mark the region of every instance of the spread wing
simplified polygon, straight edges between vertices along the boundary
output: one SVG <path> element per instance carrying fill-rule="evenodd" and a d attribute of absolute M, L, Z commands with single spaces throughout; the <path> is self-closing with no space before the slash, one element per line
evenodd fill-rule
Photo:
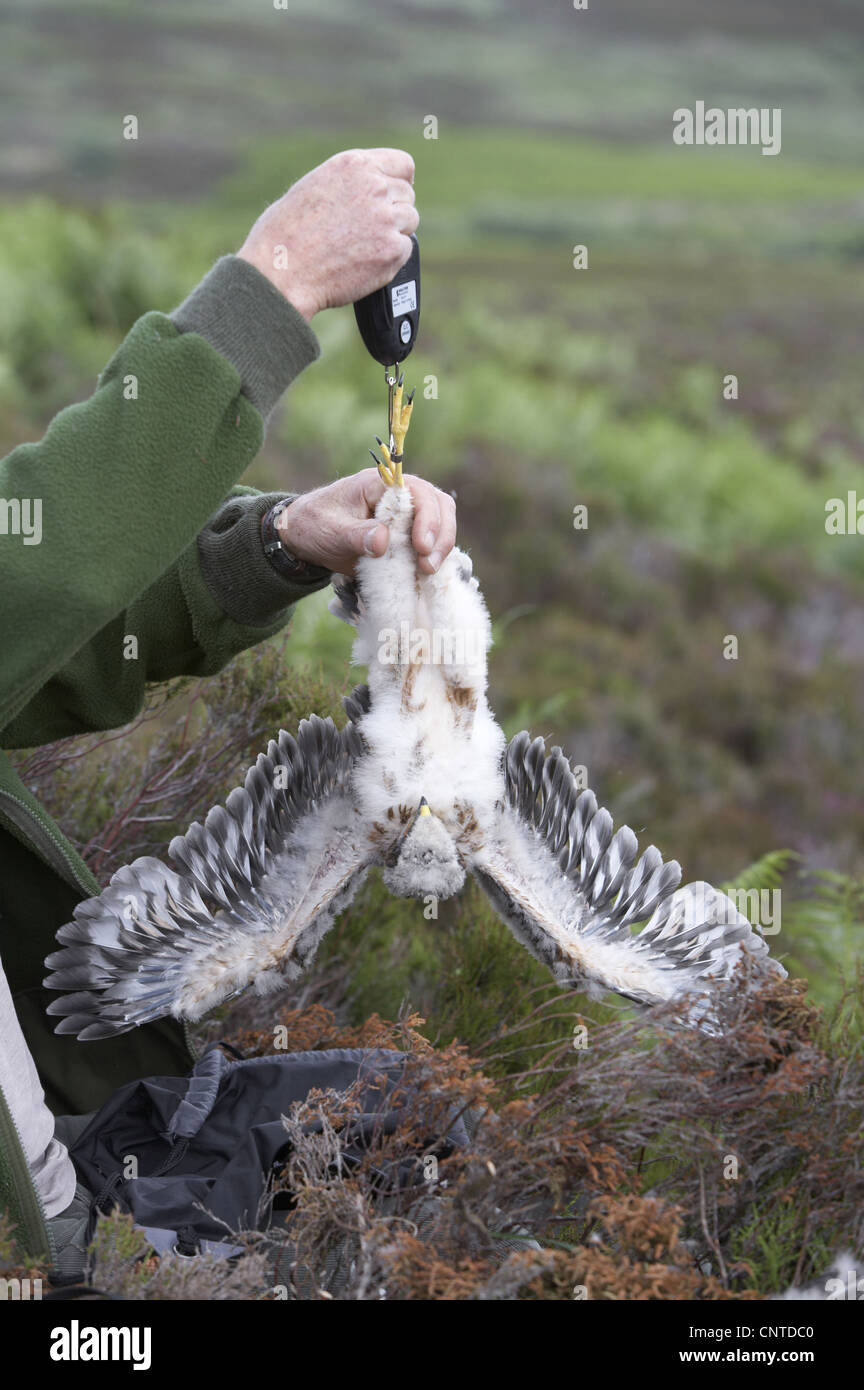
<path fill-rule="evenodd" d="M 543 738 L 533 740 L 523 731 L 509 743 L 506 756 L 506 799 L 499 809 L 495 834 L 476 855 L 471 870 L 514 935 L 566 985 L 585 989 L 596 998 L 609 989 L 642 1004 L 658 1003 L 692 991 L 701 992 L 729 977 L 744 948 L 769 972 L 786 974 L 768 955 L 766 944 L 726 896 L 704 882 L 677 888 L 682 874 L 678 862 L 665 863 L 653 845 L 639 857 L 636 836 L 626 825 L 613 834 L 612 818 L 589 790 L 581 790 L 560 747 L 546 755 Z"/>
<path fill-rule="evenodd" d="M 120 869 L 100 895 L 84 901 L 57 935 L 64 947 L 47 957 L 47 987 L 71 992 L 49 1004 L 48 1013 L 62 1018 L 55 1031 L 88 1040 L 115 1035 L 163 1015 L 194 1019 L 254 981 L 262 994 L 299 974 L 312 957 L 323 934 L 360 886 L 370 859 L 368 844 L 350 792 L 351 771 L 363 745 L 353 723 L 340 731 L 332 721 L 314 716 L 301 722 L 296 739 L 283 731 L 247 772 L 243 785 L 168 847 L 176 870 L 149 856 Z M 363 691 L 359 690 L 345 703 L 352 718 L 363 706 Z"/>

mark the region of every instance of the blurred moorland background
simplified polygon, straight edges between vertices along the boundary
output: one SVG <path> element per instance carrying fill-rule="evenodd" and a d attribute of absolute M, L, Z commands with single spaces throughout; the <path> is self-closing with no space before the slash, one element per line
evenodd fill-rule
<path fill-rule="evenodd" d="M 567 0 L 466 0 L 454 7 L 427 0 L 295 0 L 280 11 L 267 0 L 30 0 L 1 4 L 0 444 L 38 437 L 55 410 L 90 393 L 96 374 L 139 313 L 174 307 L 218 255 L 236 248 L 258 212 L 306 169 L 344 146 L 398 143 L 414 153 L 423 263 L 422 333 L 405 378 L 419 387 L 407 465 L 457 494 L 461 544 L 470 550 L 496 625 L 490 698 L 509 735 L 524 726 L 563 746 L 616 818 L 683 864 L 686 876 L 783 891 L 782 929 L 771 944 L 820 1003 L 835 1007 L 861 953 L 864 910 L 864 805 L 859 760 L 864 734 L 864 541 L 825 533 L 826 502 L 860 486 L 864 420 L 860 382 L 864 327 L 864 8 L 850 0 L 608 1 L 578 13 Z M 358 675 L 349 671 L 350 632 L 328 615 L 324 594 L 298 609 L 290 641 L 237 663 L 223 679 L 173 695 L 197 720 L 179 736 L 168 705 L 119 745 L 97 746 L 75 764 L 29 760 L 31 780 L 103 877 L 134 853 L 157 850 L 229 785 L 266 738 L 309 712 L 331 713 Z M 546 981 L 472 895 L 431 923 L 372 888 L 331 937 L 295 1003 L 325 1003 L 350 1027 L 409 1002 L 426 1016 L 429 1037 L 475 1044 L 528 1009 L 513 994 Z M 315 320 L 323 351 L 273 419 L 265 448 L 244 482 L 303 489 L 366 465 L 371 436 L 382 428 L 385 388 L 346 308 Z M 676 148 L 671 139 L 673 109 L 695 105 L 782 107 L 782 154 L 765 158 L 757 148 Z M 163 779 L 181 736 L 208 748 L 198 781 Z M 784 1255 L 761 1274 L 763 1288 L 805 1273 L 794 1229 Z M 154 824 L 134 819 L 143 776 Z M 122 140 L 122 117 L 139 117 L 139 141 Z M 738 376 L 739 400 L 723 400 L 723 377 Z M 589 269 L 573 269 L 573 246 L 586 244 Z M 588 529 L 573 530 L 573 508 L 588 506 Z M 728 635 L 738 638 L 738 660 L 723 658 Z M 437 117 L 437 139 L 423 138 L 426 117 Z"/>

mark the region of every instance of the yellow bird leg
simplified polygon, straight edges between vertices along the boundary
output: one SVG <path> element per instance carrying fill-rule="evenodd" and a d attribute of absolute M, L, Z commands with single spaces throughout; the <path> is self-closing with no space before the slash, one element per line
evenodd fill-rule
<path fill-rule="evenodd" d="M 401 429 L 402 401 L 403 391 L 402 378 L 400 375 L 393 388 L 390 403 L 390 419 L 392 456 L 390 460 L 396 481 L 396 486 L 402 486 L 403 481 L 401 468 L 404 437 L 404 433 Z"/>
<path fill-rule="evenodd" d="M 398 485 L 403 485 L 402 464 L 405 437 L 409 428 L 413 407 L 414 390 L 403 405 L 402 377 L 393 390 L 391 417 L 392 462 L 397 472 Z"/>
<path fill-rule="evenodd" d="M 390 446 L 382 441 L 379 436 L 375 436 L 383 461 L 374 452 L 370 450 L 377 467 L 379 475 L 386 486 L 403 487 L 403 475 L 402 466 L 404 442 L 410 422 L 413 406 L 414 390 L 403 404 L 403 386 L 401 377 L 392 383 L 389 410 Z"/>
<path fill-rule="evenodd" d="M 413 390 L 401 411 L 401 429 L 403 441 L 408 430 L 413 411 L 413 401 L 414 393 Z"/>
<path fill-rule="evenodd" d="M 396 469 L 393 465 L 393 460 L 386 442 L 379 446 L 383 456 L 383 463 L 379 465 L 378 470 L 386 484 L 391 488 L 396 485 Z"/>
<path fill-rule="evenodd" d="M 384 461 L 378 458 L 374 451 L 369 451 L 377 467 L 379 475 L 386 486 L 396 486 L 396 469 L 388 447 L 376 434 L 375 438 L 381 452 L 384 456 Z"/>

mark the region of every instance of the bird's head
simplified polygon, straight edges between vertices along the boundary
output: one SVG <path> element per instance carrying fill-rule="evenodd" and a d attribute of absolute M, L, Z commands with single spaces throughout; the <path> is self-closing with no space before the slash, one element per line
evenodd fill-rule
<path fill-rule="evenodd" d="M 449 898 L 461 889 L 465 880 L 465 870 L 459 858 L 455 843 L 443 822 L 433 813 L 424 796 L 419 804 L 417 812 L 398 843 L 396 858 L 383 872 L 384 881 L 390 892 L 399 897 L 423 897 L 431 895 L 441 899 Z"/>

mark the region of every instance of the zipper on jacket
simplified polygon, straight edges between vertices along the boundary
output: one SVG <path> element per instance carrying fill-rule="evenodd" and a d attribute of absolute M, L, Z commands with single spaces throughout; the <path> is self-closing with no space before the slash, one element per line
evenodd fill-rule
<path fill-rule="evenodd" d="M 20 1134 L 1 1087 L 0 1088 L 0 1161 L 8 1170 L 12 1185 L 12 1194 L 19 1210 L 12 1212 L 13 1219 L 21 1219 L 21 1228 L 16 1227 L 13 1238 L 23 1255 L 35 1260 L 40 1257 L 47 1259 L 49 1270 L 57 1265 L 57 1252 L 53 1234 L 40 1195 L 32 1178 L 23 1147 Z"/>
<path fill-rule="evenodd" d="M 202 1054 L 192 1038 L 188 1021 L 182 1018 L 181 1022 L 184 1039 L 188 1051 L 193 1062 L 197 1062 Z"/>
<path fill-rule="evenodd" d="M 70 886 L 80 889 L 87 897 L 93 896 L 92 886 L 84 878 L 57 836 L 41 822 L 30 807 L 20 798 L 5 790 L 0 790 L 0 802 L 12 802 L 16 810 L 7 809 L 4 814 L 17 828 L 23 830 L 32 844 L 38 847 L 47 861 Z"/>

